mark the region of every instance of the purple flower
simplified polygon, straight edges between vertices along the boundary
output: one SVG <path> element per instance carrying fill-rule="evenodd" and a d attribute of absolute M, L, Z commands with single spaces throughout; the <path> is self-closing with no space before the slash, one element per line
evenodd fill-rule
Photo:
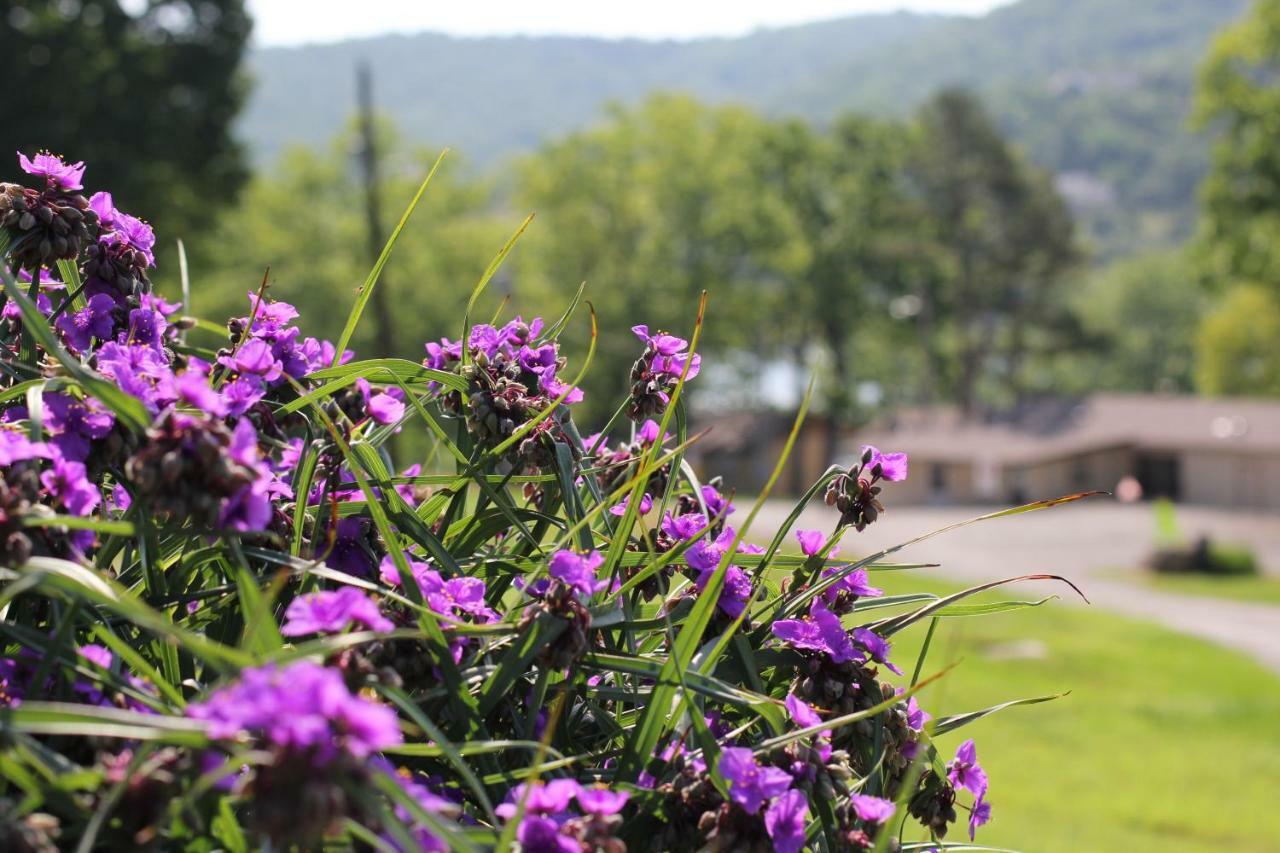
<path fill-rule="evenodd" d="M 110 339 L 114 330 L 114 316 L 115 302 L 111 297 L 104 294 L 96 294 L 88 298 L 85 308 L 75 313 L 65 313 L 58 318 L 54 325 L 61 332 L 66 343 L 75 353 L 85 353 L 90 349 L 92 338 L 103 340 Z"/>
<path fill-rule="evenodd" d="M 210 387 L 207 377 L 195 371 L 188 369 L 175 379 L 173 388 L 179 399 L 208 414 L 218 417 L 226 417 L 230 412 L 230 407 L 224 397 Z"/>
<path fill-rule="evenodd" d="M 62 157 L 45 152 L 37 153 L 33 161 L 20 152 L 16 152 L 20 166 L 25 173 L 46 178 L 48 187 L 70 191 L 83 189 L 82 180 L 86 168 L 83 161 L 66 165 Z"/>
<path fill-rule="evenodd" d="M 891 648 L 890 643 L 875 632 L 863 627 L 854 628 L 854 640 L 866 649 L 872 660 L 883 665 L 896 674 L 901 675 L 902 671 L 887 659 Z"/>
<path fill-rule="evenodd" d="M 673 517 L 669 513 L 665 515 L 660 526 L 661 531 L 676 541 L 691 539 L 707 527 L 707 518 L 700 513 L 695 512 Z"/>
<path fill-rule="evenodd" d="M 522 820 L 517 832 L 520 849 L 529 853 L 580 853 L 582 846 L 576 839 L 560 834 L 559 824 L 548 818 L 533 816 L 527 816 Z"/>
<path fill-rule="evenodd" d="M 380 613 L 376 604 L 361 590 L 351 587 L 344 587 L 335 591 L 322 591 L 298 597 L 291 602 L 285 613 L 286 622 L 281 629 L 282 635 L 291 637 L 317 633 L 339 633 L 345 630 L 354 622 L 375 631 L 383 632 L 393 630 L 394 624 Z"/>
<path fill-rule="evenodd" d="M 238 377 L 224 385 L 221 390 L 221 396 L 227 408 L 227 414 L 237 417 L 242 416 L 252 408 L 265 396 L 266 390 L 262 382 L 257 376 L 245 375 Z"/>
<path fill-rule="evenodd" d="M 484 601 L 486 586 L 481 578 L 461 577 L 444 580 L 438 571 L 431 568 L 429 563 L 414 560 L 406 555 L 412 573 L 429 607 L 438 614 L 452 618 L 467 615 L 480 622 L 496 621 L 498 616 Z M 384 557 L 380 566 L 380 578 L 389 585 L 400 586 L 401 577 L 390 555 Z"/>
<path fill-rule="evenodd" d="M 127 339 L 130 343 L 143 344 L 154 347 L 161 346 L 168 325 L 162 313 L 151 308 L 136 308 L 129 312 Z"/>
<path fill-rule="evenodd" d="M 850 802 L 859 819 L 868 822 L 878 824 L 883 823 L 892 816 L 896 808 L 893 801 L 874 796 L 858 794 L 851 794 Z"/>
<path fill-rule="evenodd" d="M 693 568 L 702 571 L 713 569 L 718 565 L 732 544 L 736 534 L 732 528 L 726 527 L 714 540 L 700 539 L 689 546 L 684 555 L 687 563 Z M 702 517 L 696 514 L 691 514 L 698 518 Z"/>
<path fill-rule="evenodd" d="M 842 591 L 857 597 L 877 597 L 883 595 L 883 589 L 870 586 L 868 582 L 868 573 L 866 569 L 859 568 L 849 573 L 823 591 L 823 596 L 830 604 L 834 604 Z M 822 577 L 829 577 L 838 573 L 836 568 L 827 568 L 822 573 Z"/>
<path fill-rule="evenodd" d="M 220 357 L 219 363 L 235 373 L 260 377 L 263 381 L 270 382 L 280 377 L 282 373 L 282 367 L 269 343 L 259 338 L 250 338 L 244 342 L 234 354 Z"/>
<path fill-rule="evenodd" d="M 749 576 L 739 567 L 731 565 L 726 568 L 724 581 L 717 604 L 718 608 L 731 618 L 735 619 L 743 613 L 753 591 Z M 714 573 L 715 565 L 701 571 L 695 583 L 699 592 L 704 590 Z"/>
<path fill-rule="evenodd" d="M 752 815 L 758 813 L 764 802 L 783 793 L 791 787 L 793 781 L 790 774 L 779 768 L 767 765 L 762 767 L 758 765 L 751 750 L 744 747 L 727 747 L 722 752 L 718 765 L 719 774 L 730 784 L 730 799 Z"/>
<path fill-rule="evenodd" d="M 976 832 L 977 828 L 990 822 L 991 816 L 991 807 L 984 796 L 978 799 L 971 810 L 968 826 L 971 842 L 975 840 Z"/>
<path fill-rule="evenodd" d="M 792 789 L 785 792 L 767 809 L 764 820 L 767 832 L 772 840 L 775 853 L 797 853 L 803 846 L 805 839 L 805 828 L 808 815 L 808 802 L 804 792 Z"/>
<path fill-rule="evenodd" d="M 0 466 L 8 466 L 23 461 L 39 458 L 50 458 L 53 454 L 44 442 L 32 442 L 24 434 L 8 429 L 0 429 Z"/>
<path fill-rule="evenodd" d="M 41 474 L 40 479 L 50 496 L 59 499 L 70 515 L 81 516 L 89 515 L 101 502 L 101 494 L 87 478 L 84 463 L 57 458 L 53 460 L 52 468 Z"/>
<path fill-rule="evenodd" d="M 825 534 L 820 530 L 797 530 L 795 534 L 803 553 L 808 556 L 815 556 L 820 553 L 827 538 Z"/>
<path fill-rule="evenodd" d="M 83 401 L 66 394 L 53 393 L 44 395 L 44 425 L 53 436 L 52 441 L 64 458 L 76 461 L 84 461 L 89 452 L 92 441 L 103 438 L 110 432 L 114 423 L 114 416 L 103 409 L 95 399 L 86 397 Z"/>
<path fill-rule="evenodd" d="M 915 697 L 911 696 L 908 700 L 907 705 L 906 719 L 909 727 L 912 731 L 921 732 L 926 722 L 931 719 L 931 715 L 922 709 L 918 704 Z"/>
<path fill-rule="evenodd" d="M 830 656 L 832 662 L 839 663 L 854 660 L 858 655 L 849 636 L 836 616 L 830 612 L 820 598 L 813 600 L 808 618 L 800 620 L 778 620 L 771 627 L 772 633 L 795 648 L 823 652 Z"/>
<path fill-rule="evenodd" d="M 870 458 L 863 468 L 872 474 L 890 482 L 904 481 L 908 475 L 908 455 L 903 452 L 899 452 L 883 454 L 873 446 L 867 445 L 862 447 L 862 454 L 865 458 L 870 453 Z"/>
<path fill-rule="evenodd" d="M 316 765 L 326 765 L 342 751 L 358 759 L 403 741 L 394 710 L 350 693 L 340 672 L 303 659 L 282 668 L 273 664 L 242 670 L 238 681 L 214 691 L 203 701 L 188 705 L 187 716 L 207 722 L 209 736 L 216 739 L 232 738 L 245 731 L 278 748 L 309 751 Z"/>
<path fill-rule="evenodd" d="M 525 801 L 525 814 L 552 816 L 560 815 L 566 811 L 581 789 L 580 785 L 572 779 L 554 779 L 545 783 L 538 783 L 528 790 L 528 795 Z M 505 802 L 496 807 L 495 814 L 508 820 L 516 814 L 518 804 L 525 795 L 527 786 L 523 782 L 509 791 Z"/>
<path fill-rule="evenodd" d="M 371 419 L 381 425 L 389 425 L 397 422 L 403 417 L 405 410 L 405 404 L 390 393 L 376 393 L 369 397 L 367 406 Z"/>
<path fill-rule="evenodd" d="M 630 795 L 626 792 L 614 792 L 602 787 L 583 787 L 578 790 L 576 794 L 579 806 L 584 813 L 601 816 L 609 816 L 619 813 L 625 805 Z"/>
<path fill-rule="evenodd" d="M 821 724 L 822 720 L 813 708 L 806 702 L 798 697 L 793 693 L 789 693 L 785 699 L 784 704 L 792 720 L 801 728 L 807 728 Z"/>
<path fill-rule="evenodd" d="M 549 562 L 549 574 L 575 590 L 580 596 L 588 598 L 609 584 L 607 580 L 597 580 L 595 572 L 605 559 L 595 550 L 583 556 L 568 550 L 560 550 L 553 555 Z"/>
<path fill-rule="evenodd" d="M 977 760 L 975 743 L 971 738 L 962 743 L 958 749 L 954 760 L 947 765 L 948 779 L 954 788 L 968 790 L 979 799 L 984 798 L 988 788 L 988 780 L 987 775 Z"/>
<path fill-rule="evenodd" d="M 638 430 L 636 434 L 636 440 L 642 444 L 652 445 L 658 441 L 660 430 L 660 425 L 655 421 L 647 418 Z M 662 437 L 664 441 L 671 436 L 667 434 Z"/>
<path fill-rule="evenodd" d="M 639 514 L 643 515 L 647 513 L 652 509 L 653 503 L 652 497 L 646 493 L 641 496 L 638 510 Z M 630 494 L 623 499 L 623 500 L 609 509 L 610 514 L 617 516 L 623 516 L 629 504 Z"/>
<path fill-rule="evenodd" d="M 734 507 L 714 486 L 704 485 L 700 489 L 708 512 L 711 517 L 726 517 L 734 513 Z"/>

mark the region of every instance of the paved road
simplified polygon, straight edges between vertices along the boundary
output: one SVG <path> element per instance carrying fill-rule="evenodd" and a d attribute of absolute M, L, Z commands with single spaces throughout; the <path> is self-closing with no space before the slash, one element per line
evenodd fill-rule
<path fill-rule="evenodd" d="M 943 563 L 939 569 L 927 569 L 942 578 L 979 582 L 1022 574 L 1044 572 L 1062 575 L 1080 586 L 1093 604 L 1158 623 L 1246 653 L 1280 675 L 1280 606 L 1163 593 L 1115 578 L 1116 571 L 1136 568 L 1152 549 L 1156 524 L 1150 506 L 1118 504 L 1106 497 L 1090 501 L 974 524 L 914 545 L 894 555 L 893 560 Z M 1190 538 L 1203 534 L 1252 547 L 1265 570 L 1280 575 L 1280 516 L 1184 507 L 1177 513 L 1183 533 Z M 992 511 L 990 507 L 893 507 L 890 485 L 889 509 L 882 519 L 861 534 L 850 532 L 843 541 L 848 551 L 864 554 L 895 545 L 943 526 Z M 782 523 L 794 504 L 784 501 L 769 501 L 754 526 L 759 539 Z M 798 527 L 833 529 L 837 514 L 824 506 L 813 506 L 802 515 Z M 1062 586 L 1037 584 L 1020 587 L 1034 593 L 1063 592 Z M 1067 590 L 1062 601 L 1076 600 Z"/>

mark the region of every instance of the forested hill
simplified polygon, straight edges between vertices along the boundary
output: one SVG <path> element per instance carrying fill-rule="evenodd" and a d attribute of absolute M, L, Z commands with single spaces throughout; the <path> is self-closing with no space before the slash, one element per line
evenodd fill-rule
<path fill-rule="evenodd" d="M 259 50 L 250 58 L 255 87 L 241 130 L 259 163 L 268 162 L 289 143 L 323 144 L 343 126 L 354 101 L 354 65 L 362 59 L 372 63 L 381 108 L 413 139 L 454 147 L 472 164 L 487 166 L 596 119 L 608 102 L 631 102 L 657 90 L 681 90 L 709 100 L 743 102 L 775 115 L 797 114 L 821 121 L 847 108 L 902 115 L 942 85 L 964 84 L 982 92 L 1004 126 L 1037 163 L 1054 170 L 1105 251 L 1177 239 L 1190 227 L 1195 186 L 1204 168 L 1206 143 L 1186 130 L 1194 67 L 1215 30 L 1247 8 L 1248 0 L 1022 0 L 978 18 L 910 14 L 862 15 L 802 26 L 761 31 L 740 38 L 661 42 L 557 37 L 460 39 L 430 33 L 369 39 L 336 44 Z"/>

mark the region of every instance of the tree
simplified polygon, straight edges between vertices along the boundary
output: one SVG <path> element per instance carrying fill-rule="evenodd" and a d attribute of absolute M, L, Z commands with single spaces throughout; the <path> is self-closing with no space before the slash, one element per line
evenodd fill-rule
<path fill-rule="evenodd" d="M 1206 297 L 1185 251 L 1173 251 L 1136 256 L 1116 263 L 1090 276 L 1074 297 L 1075 309 L 1091 342 L 1081 355 L 1067 364 L 1070 374 L 1061 377 L 1062 384 L 1086 390 L 1187 391 L 1192 388 L 1196 331 L 1205 309 Z"/>
<path fill-rule="evenodd" d="M 761 192 L 781 201 L 794 221 L 791 230 L 805 250 L 795 255 L 801 262 L 789 268 L 788 309 L 776 319 L 785 326 L 785 337 L 796 345 L 795 361 L 804 363 L 807 349 L 815 343 L 823 349 L 831 370 L 822 388 L 826 411 L 838 424 L 855 418 L 854 391 L 856 380 L 873 378 L 863 359 L 893 340 L 889 304 L 905 290 L 918 256 L 918 224 L 923 213 L 906 194 L 902 169 L 908 131 L 901 125 L 848 115 L 824 133 L 796 120 L 772 126 L 763 146 Z"/>
<path fill-rule="evenodd" d="M 796 297 L 785 273 L 803 262 L 804 245 L 794 240 L 790 211 L 759 184 L 757 155 L 767 124 L 752 112 L 736 107 L 706 107 L 686 97 L 659 96 L 631 109 L 614 109 L 606 123 L 550 144 L 524 162 L 518 172 L 516 197 L 519 208 L 535 210 L 537 217 L 516 265 L 516 289 L 521 306 L 537 304 L 547 311 L 561 305 L 583 280 L 601 322 L 596 361 L 589 377 L 587 404 L 608 395 L 589 392 L 621 387 L 640 344 L 627 330 L 639 322 L 685 336 L 692 326 L 700 293 L 710 291 L 711 307 L 701 347 L 709 351 L 749 351 L 761 359 L 785 338 L 786 310 Z"/>
<path fill-rule="evenodd" d="M 1203 319 L 1196 341 L 1196 384 L 1201 393 L 1252 396 L 1280 396 L 1280 314 L 1280 304 L 1271 288 L 1256 285 L 1240 285 L 1228 291 L 1216 309 Z"/>
<path fill-rule="evenodd" d="M 355 134 L 349 130 L 320 151 L 292 149 L 251 181 L 237 207 L 226 212 L 216 227 L 193 247 L 193 311 L 200 316 L 245 316 L 249 303 L 245 293 L 256 290 L 269 266 L 273 298 L 293 303 L 310 319 L 312 333 L 332 339 L 338 336 L 369 269 L 364 205 L 354 164 Z M 518 217 L 493 213 L 489 184 L 461 179 L 462 163 L 446 161 L 415 211 L 387 265 L 385 283 L 399 349 L 390 355 L 421 360 L 424 341 L 446 335 L 456 339 L 463 333 L 458 318 L 475 283 L 518 223 Z M 384 153 L 382 202 L 384 222 L 397 222 L 437 154 L 430 149 L 409 149 L 386 124 L 378 127 L 379 149 Z M 352 342 L 358 352 L 383 352 L 382 342 L 373 340 L 369 324 L 363 322 Z"/>
<path fill-rule="evenodd" d="M 83 0 L 73 3 L 14 0 L 0 17 L 0 40 L 9 59 L 4 87 L 0 87 L 0 153 L 46 148 L 89 164 L 89 187 L 110 187 L 117 205 L 138 216 L 162 223 L 166 237 L 192 239 L 220 207 L 231 202 L 247 176 L 242 147 L 233 139 L 231 126 L 243 103 L 247 81 L 238 71 L 252 24 L 241 0 L 148 0 L 139 4 L 112 0 Z M 17 173 L 12 160 L 3 173 Z"/>
<path fill-rule="evenodd" d="M 955 89 L 941 92 L 924 105 L 917 117 L 918 134 L 906 169 L 927 216 L 936 258 L 932 274 L 919 288 L 921 335 L 936 381 L 943 383 L 965 414 L 976 412 L 985 381 L 994 380 L 997 394 L 1017 399 L 1027 390 L 1023 370 L 1033 352 L 1058 348 L 1063 338 L 1072 336 L 1061 288 L 1062 275 L 1077 261 L 1072 220 L 1047 175 L 1022 162 L 972 94 Z"/>

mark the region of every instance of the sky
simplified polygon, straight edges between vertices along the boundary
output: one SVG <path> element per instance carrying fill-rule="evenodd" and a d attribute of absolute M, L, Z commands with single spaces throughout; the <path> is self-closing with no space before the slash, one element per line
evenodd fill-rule
<path fill-rule="evenodd" d="M 905 10 L 979 15 L 1009 0 L 764 0 L 505 0 L 476 1 L 438 0 L 248 0 L 256 22 L 254 38 L 258 45 L 269 46 L 335 41 L 364 36 L 432 30 L 463 36 L 523 34 L 533 35 L 564 34 L 622 38 L 685 38 L 740 35 L 758 28 L 790 25 L 861 13 Z"/>

